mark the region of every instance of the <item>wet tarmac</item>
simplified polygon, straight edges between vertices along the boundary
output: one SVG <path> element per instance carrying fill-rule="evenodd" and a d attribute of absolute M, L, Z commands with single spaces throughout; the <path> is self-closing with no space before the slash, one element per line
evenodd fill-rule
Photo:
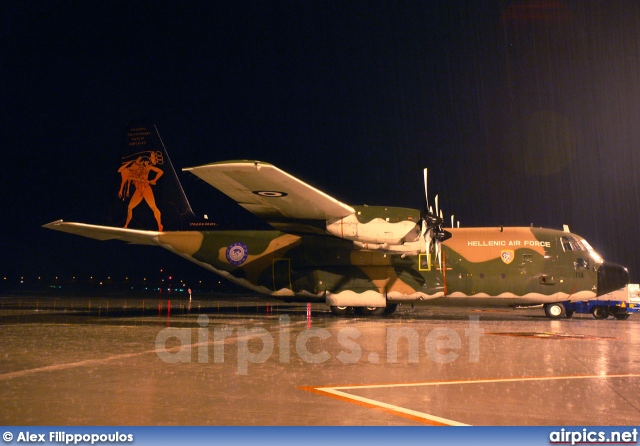
<path fill-rule="evenodd" d="M 510 310 L 476 310 L 457 308 L 401 307 L 391 316 L 336 318 L 324 305 L 288 304 L 247 297 L 173 298 L 146 296 L 73 297 L 0 297 L 0 423 L 4 425 L 537 425 L 635 425 L 640 418 L 640 314 L 626 321 L 593 319 L 590 315 L 576 315 L 570 320 L 548 320 L 541 308 Z"/>

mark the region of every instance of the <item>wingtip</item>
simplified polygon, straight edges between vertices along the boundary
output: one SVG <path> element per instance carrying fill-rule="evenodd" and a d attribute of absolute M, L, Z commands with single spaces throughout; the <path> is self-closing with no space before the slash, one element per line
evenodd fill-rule
<path fill-rule="evenodd" d="M 55 221 L 42 225 L 43 228 L 49 228 L 54 226 L 58 226 L 64 222 L 62 221 L 64 220 L 60 219 Z"/>

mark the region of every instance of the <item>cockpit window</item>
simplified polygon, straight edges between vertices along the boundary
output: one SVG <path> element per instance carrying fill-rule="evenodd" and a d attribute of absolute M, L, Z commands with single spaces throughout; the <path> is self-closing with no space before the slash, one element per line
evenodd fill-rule
<path fill-rule="evenodd" d="M 581 240 L 582 244 L 586 248 L 590 255 L 592 259 L 598 263 L 600 263 L 604 262 L 604 260 L 591 246 L 585 239 Z"/>
<path fill-rule="evenodd" d="M 565 252 L 570 251 L 587 251 L 588 249 L 584 246 L 583 241 L 573 236 L 562 236 L 561 239 L 562 245 Z"/>
<path fill-rule="evenodd" d="M 598 263 L 602 263 L 603 259 L 599 256 L 587 241 L 583 239 L 580 239 L 572 235 L 566 235 L 561 237 L 561 244 L 565 252 L 574 251 L 584 251 L 588 252 L 591 257 L 594 261 Z"/>
<path fill-rule="evenodd" d="M 575 262 L 574 263 L 574 267 L 576 270 L 585 269 L 590 269 L 590 259 L 586 258 L 577 258 Z"/>

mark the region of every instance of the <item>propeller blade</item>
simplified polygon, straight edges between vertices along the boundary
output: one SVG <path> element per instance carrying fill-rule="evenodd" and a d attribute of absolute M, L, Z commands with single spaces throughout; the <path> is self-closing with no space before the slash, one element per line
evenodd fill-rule
<path fill-rule="evenodd" d="M 425 205 L 424 212 L 421 212 L 421 219 L 420 238 L 424 237 L 425 249 L 425 253 L 429 255 L 432 245 L 435 245 L 434 249 L 438 264 L 441 270 L 443 269 L 442 261 L 443 253 L 441 243 L 447 239 L 451 238 L 452 234 L 442 228 L 443 218 L 443 212 L 439 207 L 439 196 L 435 195 L 435 214 L 433 208 L 429 205 L 428 190 L 428 171 L 425 167 L 423 174 L 424 174 L 425 195 Z M 451 217 L 451 227 L 454 228 L 455 220 L 454 214 Z"/>
<path fill-rule="evenodd" d="M 425 168 L 424 171 L 424 178 L 425 196 L 426 204 L 425 209 L 428 209 L 429 207 L 428 191 L 427 184 L 428 184 L 427 179 L 427 168 Z"/>
<path fill-rule="evenodd" d="M 425 237 L 425 254 L 429 254 L 431 248 L 432 238 L 432 229 L 429 229 L 425 234 L 424 239 Z"/>

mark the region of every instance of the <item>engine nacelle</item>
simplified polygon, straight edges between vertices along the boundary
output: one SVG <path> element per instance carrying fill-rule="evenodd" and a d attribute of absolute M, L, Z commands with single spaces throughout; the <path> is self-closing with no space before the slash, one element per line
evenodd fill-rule
<path fill-rule="evenodd" d="M 326 228 L 328 232 L 335 236 L 342 238 L 359 242 L 363 244 L 384 245 L 401 245 L 406 242 L 416 240 L 419 236 L 419 227 L 415 221 L 407 220 L 395 222 L 391 222 L 381 218 L 376 218 L 364 223 L 359 221 L 356 215 L 353 214 L 343 218 L 328 220 Z"/>

